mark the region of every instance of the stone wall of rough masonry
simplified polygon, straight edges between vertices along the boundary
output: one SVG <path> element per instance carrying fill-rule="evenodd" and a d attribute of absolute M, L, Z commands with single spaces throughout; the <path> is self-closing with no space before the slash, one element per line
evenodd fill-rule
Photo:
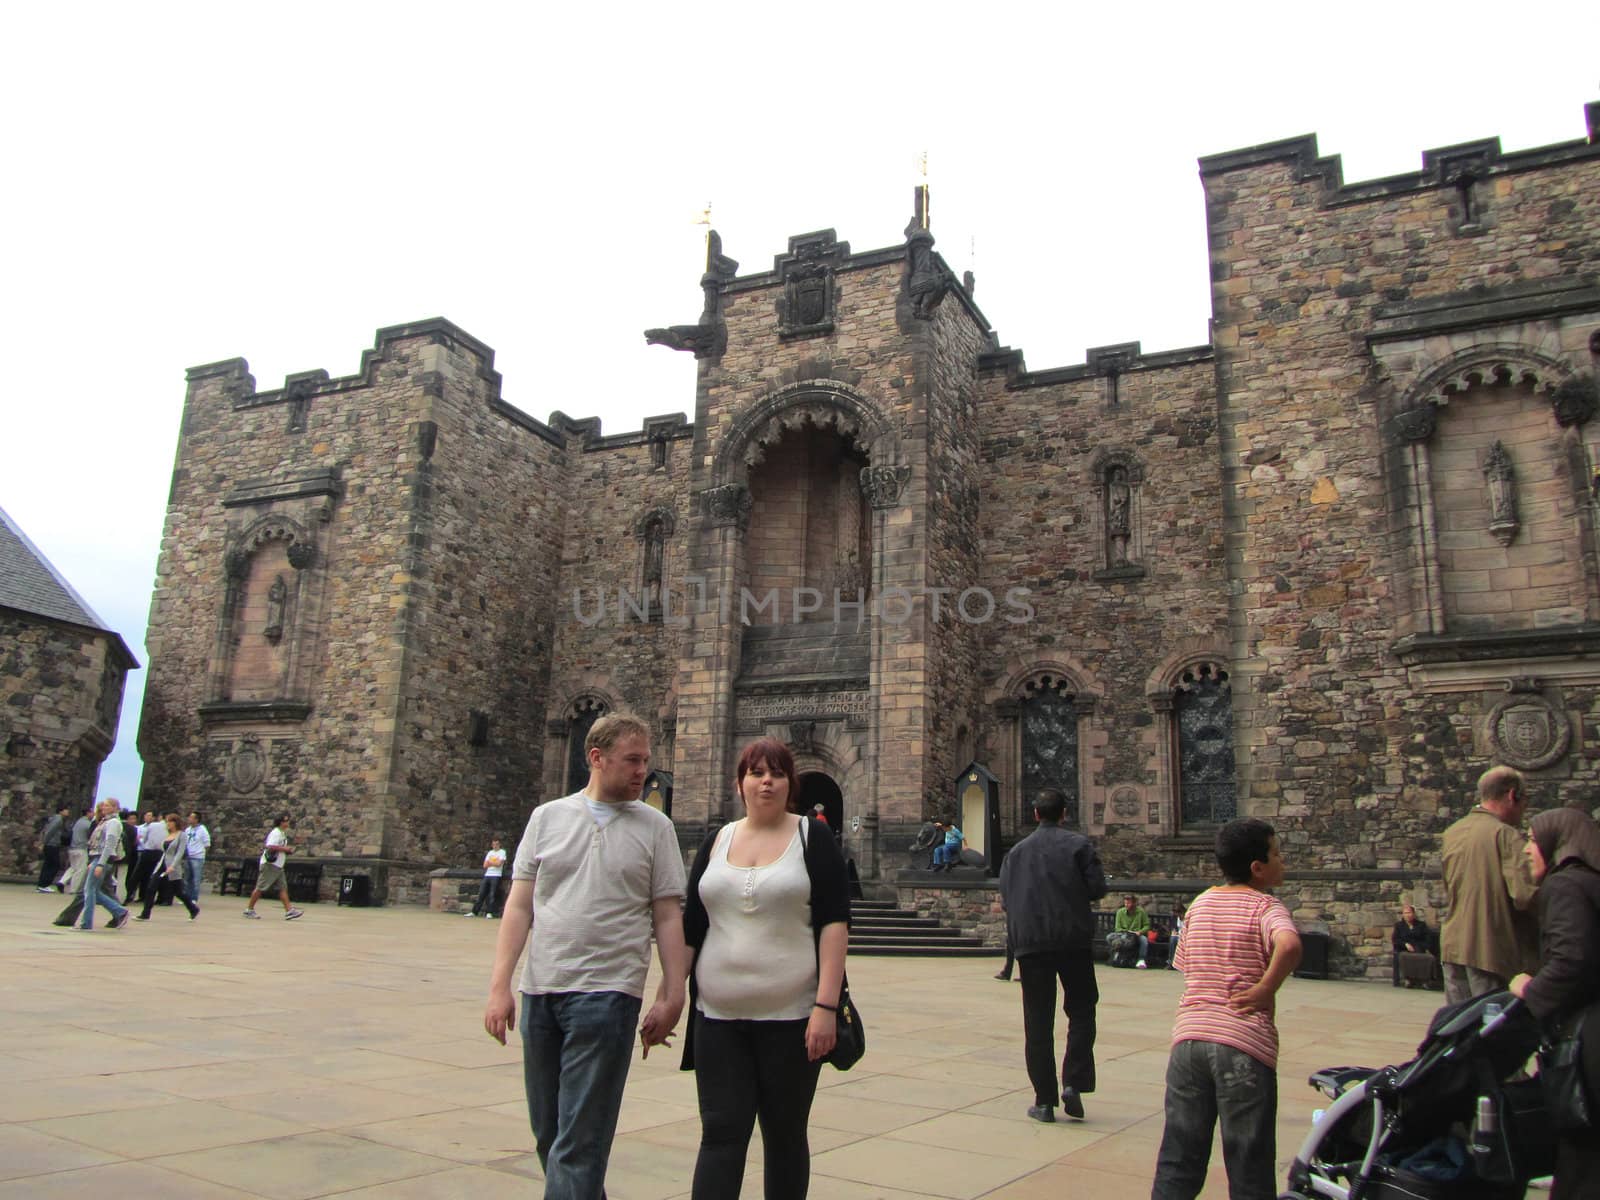
<path fill-rule="evenodd" d="M 1495 393 L 1464 405 L 1527 446 L 1527 420 L 1546 405 L 1534 446 L 1546 459 L 1580 463 L 1574 487 L 1583 492 L 1593 424 L 1563 427 L 1548 407 L 1553 388 L 1567 378 L 1593 376 L 1600 304 L 1560 289 L 1589 283 L 1600 265 L 1600 147 L 1590 142 L 1501 157 L 1497 146 L 1480 148 L 1463 185 L 1434 151 L 1422 176 L 1347 186 L 1306 141 L 1202 160 L 1210 236 L 1217 371 L 1223 396 L 1221 449 L 1229 512 L 1227 560 L 1236 598 L 1230 620 L 1241 787 L 1245 809 L 1278 822 L 1292 865 L 1325 868 L 1433 868 L 1441 830 L 1467 810 L 1475 777 L 1500 755 L 1490 726 L 1510 680 L 1522 678 L 1530 713 L 1570 730 L 1571 749 L 1532 774 L 1533 806 L 1590 799 L 1597 776 L 1593 676 L 1570 656 L 1584 636 L 1574 604 L 1503 576 L 1506 590 L 1491 603 L 1472 598 L 1471 561 L 1453 556 L 1483 549 L 1483 537 L 1450 524 L 1474 470 L 1430 429 L 1449 431 L 1456 397 L 1475 387 Z M 1530 470 L 1522 511 L 1533 528 L 1504 564 L 1508 569 L 1546 565 L 1544 523 L 1559 519 L 1562 492 Z M 1441 617 L 1428 617 L 1416 542 L 1423 513 L 1437 516 L 1446 569 Z M 1438 638 L 1512 632 L 1521 626 L 1579 639 L 1563 647 L 1480 643 L 1439 649 Z M 1442 454 L 1438 509 L 1430 505 L 1417 461 Z M 1434 638 L 1443 668 L 1396 641 L 1401 631 Z M 1566 520 L 1592 538 L 1592 517 L 1577 504 Z"/>
<path fill-rule="evenodd" d="M 432 333 L 427 371 L 420 380 L 423 403 L 400 454 L 409 525 L 399 593 L 404 599 L 403 695 L 395 726 L 394 801 L 403 835 L 392 842 L 392 856 L 409 862 L 477 865 L 495 833 L 513 846 L 540 791 L 551 642 L 563 532 L 575 503 L 561 482 L 571 454 L 559 437 L 499 405 L 499 380 L 492 370 L 492 352 L 456 331 Z M 402 878 L 391 871 L 390 888 Z"/>
<path fill-rule="evenodd" d="M 37 871 L 41 854 L 38 834 L 60 805 L 66 805 L 73 819 L 95 800 L 99 769 L 114 743 L 126 672 L 121 655 L 112 653 L 109 635 L 0 608 L 0 710 L 7 724 L 0 726 L 0 872 L 24 874 Z M 26 757 L 14 756 L 5 747 L 13 733 L 27 735 L 33 745 Z"/>
<path fill-rule="evenodd" d="M 1214 376 L 1205 350 L 1177 355 L 1178 365 L 1154 365 L 1136 357 L 1114 382 L 1080 368 L 1060 380 L 993 369 L 983 377 L 980 543 L 983 585 L 1002 597 L 1010 588 L 1026 588 L 1032 618 L 1016 624 L 1002 618 L 984 627 L 984 755 L 1003 785 L 1002 822 L 1008 838 L 1025 833 L 1032 823 L 1020 810 L 1020 740 L 1014 703 L 1031 677 L 1066 678 L 1079 703 L 1080 819 L 1090 836 L 1106 838 L 1107 867 L 1121 874 L 1182 848 L 1158 842 L 1180 831 L 1174 809 L 1177 787 L 1169 709 L 1163 706 L 1183 665 L 1205 657 L 1217 661 L 1226 651 L 1226 576 L 1223 570 Z M 1122 455 L 1134 480 L 1129 571 L 1108 574 L 1101 477 L 1114 455 Z"/>
<path fill-rule="evenodd" d="M 663 467 L 651 467 L 650 448 L 640 434 L 602 440 L 584 450 L 580 436 L 569 434 L 572 466 L 561 526 L 552 531 L 561 538 L 560 572 L 551 574 L 554 627 L 550 696 L 545 716 L 546 759 L 542 799 L 566 794 L 567 736 L 546 731 L 564 726 L 576 699 L 601 697 L 609 709 L 628 708 L 651 725 L 653 765 L 673 770 L 671 721 L 675 718 L 673 688 L 682 649 L 689 521 L 687 440 L 672 441 Z M 658 510 L 671 513 L 673 533 L 664 542 L 663 579 L 672 597 L 665 617 L 653 610 L 642 617 L 644 544 L 639 531 L 647 513 Z"/>
<path fill-rule="evenodd" d="M 983 639 L 1002 617 L 1001 595 L 980 587 L 981 408 L 975 371 L 979 355 L 990 348 L 991 334 L 954 292 L 946 297 L 929 322 L 911 322 L 913 329 L 918 391 L 925 396 L 928 486 L 926 586 L 930 593 L 920 606 L 927 644 L 927 696 L 923 762 L 924 812 L 955 812 L 955 775 L 971 762 L 981 712 Z M 903 827 L 885 833 L 897 846 L 912 831 Z M 975 849 L 983 842 L 983 831 L 967 829 L 968 841 Z M 998 846 L 982 846 L 985 854 L 996 854 Z"/>
<path fill-rule="evenodd" d="M 543 717 L 541 646 L 548 645 L 545 599 L 554 556 L 541 542 L 558 523 L 541 509 L 560 488 L 539 485 L 560 462 L 560 450 L 489 403 L 498 386 L 486 348 L 440 321 L 382 332 L 358 376 L 330 381 L 320 371 L 293 378 L 301 390 L 258 393 L 242 359 L 192 370 L 150 621 L 151 672 L 140 735 L 147 802 L 204 809 L 220 857 L 247 851 L 280 811 L 293 812 L 303 855 L 432 859 L 478 853 L 491 830 L 516 821 L 508 781 L 538 775 L 539 740 L 527 737 Z M 289 623 L 299 661 L 274 698 L 228 695 L 229 675 L 216 676 L 228 548 L 264 518 L 293 521 L 312 547 Z M 466 747 L 471 710 L 487 713 L 490 739 L 484 747 Z M 496 475 L 513 484 L 520 501 L 509 506 L 481 486 Z M 239 702 L 202 720 L 202 705 L 232 702 Z M 250 572 L 242 609 L 256 612 Z M 240 639 L 262 636 L 251 622 L 235 630 Z M 257 553 L 278 554 L 283 543 L 267 540 Z"/>

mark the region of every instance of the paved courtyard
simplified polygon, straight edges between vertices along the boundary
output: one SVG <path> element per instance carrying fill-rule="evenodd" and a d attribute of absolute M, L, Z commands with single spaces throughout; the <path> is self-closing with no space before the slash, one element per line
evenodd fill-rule
<path fill-rule="evenodd" d="M 61 902 L 18 885 L 0 890 L 0 1200 L 105 1197 L 437 1200 L 488 1195 L 539 1195 L 540 1175 L 523 1104 L 519 1045 L 502 1048 L 481 1032 L 481 1011 L 498 923 L 412 909 L 344 909 L 315 904 L 293 924 L 264 902 L 262 922 L 240 919 L 241 901 L 209 895 L 194 923 L 178 908 L 157 908 L 152 921 L 85 935 L 49 925 Z M 820 1200 L 927 1197 L 1056 1200 L 1065 1194 L 1130 1200 L 1147 1194 L 1159 1138 L 1166 1041 L 1182 980 L 1173 972 L 1100 970 L 1099 1092 L 1087 1098 L 1088 1121 L 1041 1126 L 1028 1120 L 1018 987 L 991 979 L 999 960 L 852 959 L 849 974 L 869 1029 L 869 1055 L 847 1075 L 825 1067 L 812 1119 L 813 1196 Z M 1320 1098 L 1304 1084 L 1312 1068 L 1348 1063 L 1377 1065 L 1410 1057 L 1438 995 L 1365 984 L 1290 980 L 1281 996 L 1279 1157 L 1289 1158 Z M 678 1072 L 676 1051 L 633 1065 L 607 1185 L 612 1200 L 660 1200 L 688 1195 L 698 1133 L 692 1074 Z M 761 1196 L 759 1140 L 753 1147 L 744 1195 Z M 1227 1195 L 1218 1153 L 1205 1197 Z"/>

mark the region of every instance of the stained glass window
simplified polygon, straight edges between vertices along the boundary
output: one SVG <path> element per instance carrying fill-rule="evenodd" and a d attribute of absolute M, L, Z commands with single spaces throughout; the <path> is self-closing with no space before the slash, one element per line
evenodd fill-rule
<path fill-rule="evenodd" d="M 1078 714 L 1066 681 L 1048 675 L 1028 684 L 1020 706 L 1022 773 L 1020 827 L 1025 830 L 1033 826 L 1035 799 L 1039 791 L 1048 788 L 1058 789 L 1065 798 L 1064 826 L 1076 828 L 1079 824 L 1078 753 Z"/>
<path fill-rule="evenodd" d="M 1237 797 L 1230 686 L 1227 672 L 1211 664 L 1202 664 L 1185 671 L 1174 691 L 1174 717 L 1178 745 L 1181 824 L 1186 827 L 1220 825 L 1237 816 Z"/>

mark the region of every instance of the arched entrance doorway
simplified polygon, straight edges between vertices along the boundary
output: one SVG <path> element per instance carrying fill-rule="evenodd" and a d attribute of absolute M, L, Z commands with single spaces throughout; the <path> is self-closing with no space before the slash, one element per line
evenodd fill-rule
<path fill-rule="evenodd" d="M 823 816 L 836 837 L 841 837 L 844 828 L 843 799 L 841 790 L 832 778 L 823 771 L 806 772 L 800 776 L 801 789 L 797 810 L 802 813 L 809 813 L 820 803 Z"/>

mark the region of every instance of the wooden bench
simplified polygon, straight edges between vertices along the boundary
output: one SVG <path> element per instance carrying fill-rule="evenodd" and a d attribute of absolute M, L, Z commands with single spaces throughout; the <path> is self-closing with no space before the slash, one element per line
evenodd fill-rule
<path fill-rule="evenodd" d="M 1157 940 L 1150 944 L 1146 960 L 1150 968 L 1165 967 L 1171 947 L 1172 917 L 1168 914 L 1148 913 L 1151 927 L 1157 934 Z M 1110 954 L 1106 936 L 1113 932 L 1118 909 L 1094 912 L 1095 932 L 1093 943 L 1093 953 L 1098 960 L 1109 962 Z"/>
<path fill-rule="evenodd" d="M 291 901 L 303 903 L 317 903 L 323 872 L 322 864 L 303 862 L 290 862 L 284 869 L 286 883 Z M 231 891 L 242 897 L 254 891 L 259 875 L 259 857 L 245 857 L 225 864 L 217 892 L 224 896 Z"/>

